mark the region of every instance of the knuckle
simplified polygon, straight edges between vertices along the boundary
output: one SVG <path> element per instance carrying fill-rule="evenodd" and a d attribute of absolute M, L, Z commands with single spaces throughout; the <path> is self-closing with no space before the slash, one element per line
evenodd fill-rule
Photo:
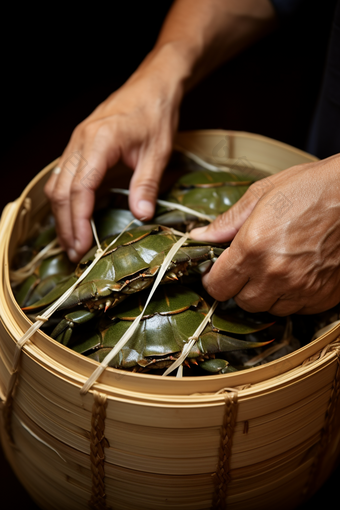
<path fill-rule="evenodd" d="M 212 282 L 208 282 L 210 283 L 205 283 L 205 286 L 204 284 L 205 289 L 208 293 L 211 296 L 215 299 L 219 299 L 221 296 L 221 287 L 216 285 Z"/>
<path fill-rule="evenodd" d="M 152 160 L 162 166 L 165 166 L 169 158 L 172 151 L 172 141 L 170 136 L 162 134 L 162 135 L 156 137 L 153 142 L 152 147 L 150 150 L 150 155 Z"/>
<path fill-rule="evenodd" d="M 287 301 L 284 300 L 280 301 L 280 300 L 272 306 L 268 311 L 274 315 L 281 317 L 282 317 L 296 313 L 303 308 L 302 304 L 298 302 L 292 302 L 291 300 Z"/>
<path fill-rule="evenodd" d="M 202 280 L 203 286 L 210 296 L 219 301 L 224 301 L 228 298 L 226 290 L 228 290 L 223 286 L 221 286 L 221 282 L 220 278 L 215 279 L 210 270 L 210 272 L 205 275 Z"/>
<path fill-rule="evenodd" d="M 275 281 L 275 293 L 282 295 L 286 293 L 292 293 L 298 290 L 299 286 L 295 279 L 294 274 L 292 274 L 286 264 L 281 260 L 276 260 L 273 264 L 267 258 L 261 266 L 263 276 L 262 281 L 267 283 L 267 285 L 272 285 Z M 272 287 L 273 291 L 274 293 L 274 287 Z"/>
<path fill-rule="evenodd" d="M 231 216 L 230 214 L 227 213 L 231 211 L 228 211 L 216 217 L 215 221 L 213 222 L 214 228 L 220 231 L 223 231 L 226 227 L 229 222 L 230 224 Z"/>
<path fill-rule="evenodd" d="M 253 257 L 257 259 L 265 255 L 267 258 L 270 254 L 266 248 L 263 237 L 262 233 L 259 229 L 254 226 L 256 228 L 251 228 L 251 230 L 248 230 L 245 237 L 242 236 L 242 244 L 248 256 Z"/>
<path fill-rule="evenodd" d="M 285 295 L 286 299 L 292 299 L 295 294 L 297 293 L 301 293 L 305 291 L 310 291 L 312 290 L 312 286 L 308 284 L 308 283 L 304 277 L 299 278 L 297 275 L 294 279 L 294 277 L 290 276 L 287 275 L 287 273 L 283 273 L 283 269 L 282 268 L 281 275 L 282 280 L 283 278 L 287 279 L 287 291 Z"/>
<path fill-rule="evenodd" d="M 319 279 L 317 275 L 299 272 L 293 271 L 295 272 L 290 272 L 291 276 L 289 280 L 289 287 L 291 292 L 297 292 L 300 294 L 305 294 L 311 297 L 318 293 L 322 290 L 323 286 L 323 282 Z"/>
<path fill-rule="evenodd" d="M 81 180 L 78 180 L 73 182 L 71 187 L 70 190 L 70 194 L 71 200 L 76 198 L 78 196 L 84 192 L 84 185 L 83 185 Z M 87 188 L 88 190 L 88 185 Z"/>
<path fill-rule="evenodd" d="M 49 179 L 49 181 L 45 184 L 44 188 L 44 192 L 46 196 L 51 200 L 52 194 L 53 189 L 52 184 Z"/>
<path fill-rule="evenodd" d="M 256 197 L 254 198 L 259 199 L 261 198 L 271 190 L 273 189 L 275 185 L 274 186 L 273 178 L 271 177 L 266 177 L 266 178 L 258 180 L 251 184 L 245 195 L 247 198 L 251 198 L 251 196 Z"/>
<path fill-rule="evenodd" d="M 241 296 L 238 296 L 245 302 L 246 302 L 250 303 L 259 299 L 260 295 L 260 291 L 254 286 L 247 285 L 247 289 L 243 291 Z"/>
<path fill-rule="evenodd" d="M 235 302 L 243 309 L 247 311 L 247 312 L 256 313 L 267 311 L 267 306 L 265 300 L 261 299 L 264 294 L 261 289 L 259 285 L 253 285 L 247 285 L 239 294 L 234 297 Z"/>
<path fill-rule="evenodd" d="M 95 131 L 94 127 L 92 123 L 85 123 L 81 128 L 81 134 L 85 144 L 86 142 L 86 140 L 93 138 L 93 134 L 94 136 L 96 129 Z"/>
<path fill-rule="evenodd" d="M 247 298 L 243 298 L 235 295 L 234 300 L 239 307 L 246 311 L 250 313 L 256 313 L 261 312 L 266 310 L 261 308 L 261 306 L 252 300 L 248 300 Z"/>
<path fill-rule="evenodd" d="M 62 207 L 68 203 L 69 201 L 69 197 L 66 192 L 62 189 L 58 188 L 57 189 L 56 188 L 51 196 L 51 200 L 56 207 Z"/>
<path fill-rule="evenodd" d="M 114 139 L 117 134 L 117 130 L 116 123 L 112 122 L 110 126 L 106 122 L 102 122 L 99 124 L 93 124 L 93 122 L 90 126 L 90 130 L 91 136 L 92 136 L 97 140 L 103 140 Z"/>
<path fill-rule="evenodd" d="M 219 223 L 221 227 L 228 223 L 232 225 L 236 224 L 238 216 L 238 212 L 233 205 L 231 208 L 217 217 L 216 219 Z"/>
<path fill-rule="evenodd" d="M 70 144 L 78 139 L 82 139 L 83 137 L 84 132 L 86 124 L 85 125 L 85 121 L 83 121 L 75 127 L 71 135 L 70 140 Z"/>
<path fill-rule="evenodd" d="M 254 191 L 258 192 L 257 191 L 259 187 L 259 183 L 263 181 L 265 179 L 261 179 L 263 180 L 256 181 L 249 185 L 248 189 L 246 191 L 242 197 L 249 198 L 254 195 Z"/>
<path fill-rule="evenodd" d="M 245 195 L 253 192 L 253 191 L 258 189 L 259 185 L 259 183 L 263 183 L 265 179 L 261 179 L 261 180 L 253 182 L 249 187 L 246 192 Z"/>
<path fill-rule="evenodd" d="M 275 258 L 273 263 L 268 266 L 267 273 L 269 277 L 275 279 L 276 281 L 280 281 L 284 280 L 288 282 L 288 280 L 290 273 L 290 272 L 286 262 L 279 257 Z M 294 282 L 294 278 L 290 278 L 292 282 Z"/>
<path fill-rule="evenodd" d="M 136 182 L 136 186 L 143 194 L 153 196 L 157 196 L 158 194 L 159 186 L 158 182 L 152 177 L 150 176 L 146 176 Z"/>
<path fill-rule="evenodd" d="M 159 151 L 162 157 L 167 159 L 170 155 L 172 151 L 172 141 L 170 137 L 168 136 L 162 136 L 159 141 Z"/>
<path fill-rule="evenodd" d="M 86 143 L 86 140 L 92 139 L 95 135 L 97 131 L 98 127 L 96 123 L 92 122 L 84 121 L 78 125 L 75 129 L 73 133 L 78 139 L 78 137 L 84 142 L 82 143 Z"/>

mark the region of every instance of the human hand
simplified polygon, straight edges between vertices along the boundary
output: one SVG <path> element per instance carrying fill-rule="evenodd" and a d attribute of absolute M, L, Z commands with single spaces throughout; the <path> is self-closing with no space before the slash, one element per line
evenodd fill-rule
<path fill-rule="evenodd" d="M 276 27 L 276 13 L 269 0 L 254 0 L 243 2 L 226 2 L 222 0 L 177 0 L 172 6 L 164 22 L 154 48 L 126 84 L 112 95 L 75 129 L 59 163 L 58 173 L 53 173 L 46 185 L 45 191 L 51 203 L 56 220 L 57 233 L 61 246 L 66 249 L 71 260 L 77 262 L 92 244 L 92 234 L 89 221 L 94 207 L 95 193 L 107 170 L 120 159 L 135 171 L 130 184 L 130 209 L 137 218 L 145 217 L 149 220 L 153 215 L 160 178 L 171 151 L 173 136 L 177 126 L 179 105 L 185 91 L 216 67 Z M 79 166 L 71 172 L 65 166 L 72 153 L 79 155 Z"/>
<path fill-rule="evenodd" d="M 45 187 L 45 192 L 50 200 L 56 223 L 57 233 L 61 246 L 66 249 L 71 260 L 76 261 L 90 248 L 92 241 L 90 222 L 94 206 L 95 194 L 107 170 L 121 160 L 135 171 L 131 180 L 129 202 L 132 213 L 138 218 L 145 217 L 149 220 L 153 215 L 159 183 L 164 168 L 170 155 L 174 133 L 177 127 L 179 105 L 182 93 L 180 81 L 175 75 L 170 64 L 171 78 L 164 64 L 171 60 L 171 56 L 159 52 L 156 56 L 150 55 L 125 85 L 115 92 L 105 101 L 86 119 L 76 127 L 59 163 L 60 173 L 53 173 Z M 65 163 L 75 153 L 80 155 L 78 168 L 72 173 L 68 170 Z M 170 50 L 165 48 L 163 53 Z M 90 174 L 90 178 L 85 177 Z"/>
<path fill-rule="evenodd" d="M 253 184 L 242 198 L 228 211 L 219 217 L 209 226 L 191 231 L 193 238 L 199 240 L 223 242 L 233 239 L 231 246 L 220 256 L 210 271 L 202 278 L 205 289 L 216 299 L 222 301 L 234 297 L 237 304 L 247 311 L 252 312 L 268 311 L 276 315 L 283 316 L 295 313 L 317 313 L 331 308 L 340 302 L 340 154 L 321 161 L 292 167 L 268 178 L 268 186 L 260 188 L 263 183 L 259 181 Z M 258 198 L 260 189 L 268 189 Z"/>

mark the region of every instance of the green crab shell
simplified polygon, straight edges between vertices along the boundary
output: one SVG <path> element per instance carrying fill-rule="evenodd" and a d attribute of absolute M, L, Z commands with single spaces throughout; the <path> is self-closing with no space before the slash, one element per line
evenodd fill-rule
<path fill-rule="evenodd" d="M 151 285 L 168 252 L 179 238 L 168 228 L 157 225 L 155 226 L 142 226 L 125 232 L 121 237 L 98 262 L 97 264 L 63 304 L 59 309 L 66 309 L 83 304 L 90 308 L 108 306 L 115 306 L 128 294 L 138 292 Z M 174 257 L 162 281 L 171 281 L 187 271 L 192 266 L 196 266 L 202 262 L 210 261 L 223 252 L 223 248 L 212 247 L 207 243 L 200 243 L 188 240 L 187 245 L 180 248 Z M 68 283 L 63 280 L 62 284 L 42 299 L 23 309 L 30 311 L 49 305 L 74 283 L 75 277 L 71 276 Z M 75 271 L 75 276 L 80 276 L 92 260 L 94 253 L 92 249 L 82 260 Z M 109 238 L 101 245 L 103 249 L 110 244 Z"/>
<path fill-rule="evenodd" d="M 70 262 L 65 252 L 61 252 L 61 253 L 43 260 L 40 265 L 36 268 L 35 272 L 26 279 L 15 291 L 15 295 L 18 302 L 21 307 L 28 306 L 45 297 L 49 293 L 74 270 L 75 264 Z"/>
<path fill-rule="evenodd" d="M 134 228 L 138 225 L 142 225 L 143 223 L 135 218 L 129 210 L 113 208 L 108 208 L 103 209 L 99 210 L 94 213 L 94 219 L 97 230 L 97 234 L 100 241 L 104 240 L 110 236 L 116 235 L 123 230 L 134 220 Z"/>
<path fill-rule="evenodd" d="M 205 188 L 222 186 L 227 185 L 228 186 L 250 185 L 254 180 L 252 176 L 248 175 L 241 176 L 225 171 L 215 171 L 206 170 L 202 171 L 197 171 L 188 173 L 180 177 L 172 189 L 182 189 L 196 187 L 200 187 Z"/>
<path fill-rule="evenodd" d="M 227 210 L 241 198 L 253 181 L 249 176 L 242 177 L 228 172 L 216 172 L 207 170 L 189 173 L 181 177 L 166 197 L 166 200 L 183 205 L 213 218 Z M 175 224 L 184 221 L 192 220 L 192 217 L 186 213 L 181 213 L 173 211 L 162 214 L 166 209 L 158 209 L 158 213 L 157 222 L 168 224 Z"/>
<path fill-rule="evenodd" d="M 148 305 L 144 316 L 136 333 L 109 364 L 117 368 L 131 368 L 137 365 L 146 366 L 156 362 L 165 362 L 165 366 L 171 363 L 181 352 L 185 345 L 201 323 L 209 309 L 207 303 L 195 292 L 179 285 L 166 285 L 156 291 L 152 302 Z M 217 353 L 240 349 L 260 347 L 269 342 L 250 342 L 231 337 L 226 333 L 231 332 L 241 334 L 253 333 L 268 327 L 272 324 L 238 324 L 236 320 L 225 319 L 220 314 L 215 322 L 214 315 L 211 324 L 206 327 L 189 353 L 188 358 L 200 358 L 205 355 L 209 356 Z M 83 353 L 97 347 L 102 349 L 90 356 L 99 360 L 116 345 L 119 340 L 130 326 L 132 321 L 142 312 L 146 297 L 144 293 L 134 297 L 108 312 L 107 316 L 114 320 L 113 324 L 107 324 L 93 335 L 73 348 L 78 352 Z"/>

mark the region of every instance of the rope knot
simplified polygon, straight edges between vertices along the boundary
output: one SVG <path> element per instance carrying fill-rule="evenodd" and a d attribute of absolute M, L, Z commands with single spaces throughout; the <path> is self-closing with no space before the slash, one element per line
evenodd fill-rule
<path fill-rule="evenodd" d="M 39 315 L 36 317 L 36 321 L 40 321 L 45 322 L 49 320 L 48 318 L 41 315 Z"/>
<path fill-rule="evenodd" d="M 194 334 L 192 337 L 191 335 L 188 339 L 188 341 L 193 341 L 197 342 L 199 338 L 200 337 L 196 335 L 196 337 Z"/>

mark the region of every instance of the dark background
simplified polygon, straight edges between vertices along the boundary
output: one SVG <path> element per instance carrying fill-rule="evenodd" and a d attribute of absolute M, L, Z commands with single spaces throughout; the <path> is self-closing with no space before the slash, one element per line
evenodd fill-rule
<path fill-rule="evenodd" d="M 2 130 L 0 159 L 1 184 L 0 191 L 0 211 L 8 201 L 15 200 L 36 173 L 61 154 L 75 126 L 114 90 L 121 86 L 153 46 L 160 26 L 172 2 L 163 0 L 154 5 L 142 2 L 98 3 L 89 11 L 69 7 L 62 12 L 50 4 L 43 9 L 21 4 L 5 11 L 2 22 L 1 41 L 2 52 L 1 109 Z M 321 82 L 334 1 L 317 2 L 310 0 L 308 10 L 215 72 L 187 95 L 181 108 L 180 130 L 218 128 L 239 130 L 262 134 L 304 149 L 309 127 Z M 16 479 L 0 451 L 0 470 L 1 508 L 33 510 L 37 508 Z M 324 506 L 336 500 L 336 481 L 340 475 L 339 469 L 313 498 L 313 502 Z"/>

